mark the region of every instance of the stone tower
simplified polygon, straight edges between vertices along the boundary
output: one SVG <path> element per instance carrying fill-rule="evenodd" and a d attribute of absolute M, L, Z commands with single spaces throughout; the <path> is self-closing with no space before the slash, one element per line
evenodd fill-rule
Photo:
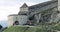
<path fill-rule="evenodd" d="M 28 12 L 28 7 L 26 3 L 24 3 L 20 8 L 20 12 L 17 14 L 21 15 L 19 14 L 25 14 L 25 16 Z"/>
<path fill-rule="evenodd" d="M 28 11 L 28 7 L 25 2 L 20 8 L 20 10 L 18 14 L 9 15 L 8 18 L 8 27 L 15 25 L 23 25 L 27 23 L 28 17 L 27 15 Z"/>

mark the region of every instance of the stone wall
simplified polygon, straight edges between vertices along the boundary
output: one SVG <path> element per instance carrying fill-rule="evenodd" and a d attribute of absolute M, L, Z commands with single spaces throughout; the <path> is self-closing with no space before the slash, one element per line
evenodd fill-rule
<path fill-rule="evenodd" d="M 58 0 L 58 9 L 60 12 L 60 0 Z"/>
<path fill-rule="evenodd" d="M 18 15 L 14 16 L 16 15 L 12 16 L 14 15 L 8 17 L 8 27 L 15 25 L 16 25 L 15 22 L 16 21 L 20 22 L 19 23 L 18 25 L 22 25 L 27 23 L 28 17 L 25 15 Z"/>

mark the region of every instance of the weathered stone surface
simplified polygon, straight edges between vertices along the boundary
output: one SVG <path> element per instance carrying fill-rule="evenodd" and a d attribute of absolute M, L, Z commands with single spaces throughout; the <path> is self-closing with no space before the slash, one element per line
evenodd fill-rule
<path fill-rule="evenodd" d="M 28 7 L 24 2 L 24 6 L 23 4 L 21 8 L 20 6 L 20 10 L 18 14 L 19 15 L 12 15 L 8 17 L 8 22 L 9 26 L 14 25 L 12 24 L 16 21 L 19 21 L 19 24 L 22 25 L 27 23 L 27 21 L 32 21 L 33 23 L 33 20 L 36 24 L 40 22 L 45 22 L 50 21 L 51 22 L 55 20 L 57 13 L 56 15 L 58 6 L 58 1 L 46 1 L 48 2 L 44 2 L 36 5 L 30 6 Z M 28 19 L 32 17 L 32 20 Z M 17 18 L 16 19 L 16 17 L 17 17 Z"/>

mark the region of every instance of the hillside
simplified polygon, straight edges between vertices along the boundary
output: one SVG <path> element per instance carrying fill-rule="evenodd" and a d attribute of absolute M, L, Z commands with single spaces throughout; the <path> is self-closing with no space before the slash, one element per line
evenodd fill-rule
<path fill-rule="evenodd" d="M 17 26 L 13 26 L 9 28 L 4 31 L 5 32 L 49 32 L 47 30 L 42 28 L 43 27 L 23 27 Z"/>
<path fill-rule="evenodd" d="M 33 28 L 35 27 L 31 28 L 33 27 L 28 27 L 22 26 L 24 27 L 20 26 L 13 26 L 9 28 L 4 31 L 5 32 L 32 32 L 37 30 L 35 29 L 40 29 L 38 28 Z"/>
<path fill-rule="evenodd" d="M 9 28 L 2 32 L 55 32 L 60 31 L 60 23 L 52 23 L 50 24 L 46 25 L 48 24 L 44 25 L 46 24 L 43 25 L 37 26 L 13 26 Z"/>

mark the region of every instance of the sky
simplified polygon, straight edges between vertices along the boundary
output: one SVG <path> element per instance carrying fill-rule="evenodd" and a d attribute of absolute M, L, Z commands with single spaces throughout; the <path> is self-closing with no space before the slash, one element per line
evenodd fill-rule
<path fill-rule="evenodd" d="M 4 23 L 3 20 L 8 20 L 8 17 L 6 16 L 13 14 L 18 14 L 19 10 L 20 12 L 20 7 L 25 3 L 29 6 L 33 5 L 47 1 L 50 1 L 48 0 L 0 0 L 0 24 L 1 22 Z"/>

